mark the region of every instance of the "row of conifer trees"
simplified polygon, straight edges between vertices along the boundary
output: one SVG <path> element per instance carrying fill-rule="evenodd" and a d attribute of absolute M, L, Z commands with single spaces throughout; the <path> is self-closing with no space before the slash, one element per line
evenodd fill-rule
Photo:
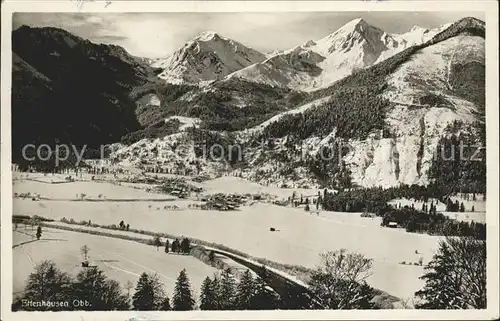
<path fill-rule="evenodd" d="M 30 274 L 25 290 L 13 303 L 13 310 L 36 311 L 57 311 L 80 310 L 96 311 L 131 310 L 151 311 L 155 310 L 166 311 L 170 310 L 185 311 L 198 309 L 205 310 L 254 310 L 275 309 L 279 308 L 280 302 L 279 295 L 266 285 L 265 281 L 255 276 L 247 269 L 238 279 L 229 268 L 211 277 L 206 277 L 202 284 L 198 301 L 196 297 L 185 269 L 180 272 L 177 278 L 173 294 L 170 298 L 165 291 L 164 286 L 157 274 L 142 273 L 135 286 L 129 281 L 122 287 L 117 281 L 107 278 L 104 272 L 97 267 L 82 268 L 75 278 L 59 269 L 53 261 L 43 261 L 36 266 L 34 272 Z M 46 302 L 45 306 L 39 304 L 35 306 L 26 304 L 26 302 Z M 56 306 L 54 302 L 68 302 Z M 80 302 L 76 306 L 74 302 Z"/>

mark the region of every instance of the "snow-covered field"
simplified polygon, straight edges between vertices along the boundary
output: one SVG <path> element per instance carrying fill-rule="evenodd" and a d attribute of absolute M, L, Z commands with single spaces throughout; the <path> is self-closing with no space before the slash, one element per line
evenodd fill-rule
<path fill-rule="evenodd" d="M 380 218 L 362 218 L 359 213 L 346 213 L 321 211 L 318 216 L 306 213 L 302 208 L 281 207 L 267 203 L 256 202 L 243 206 L 237 211 L 206 211 L 187 208 L 189 204 L 196 203 L 194 199 L 181 199 L 173 201 L 109 202 L 76 202 L 68 200 L 83 192 L 92 197 L 103 194 L 110 198 L 115 197 L 130 198 L 139 193 L 138 197 L 152 198 L 153 193 L 145 193 L 146 184 L 124 184 L 120 186 L 109 183 L 81 182 L 58 184 L 48 184 L 25 180 L 15 180 L 14 192 L 30 192 L 65 200 L 55 201 L 48 200 L 14 199 L 14 214 L 37 215 L 58 220 L 64 217 L 78 221 L 84 220 L 99 224 L 117 224 L 122 220 L 132 228 L 196 238 L 225 245 L 255 257 L 265 258 L 277 262 L 304 266 L 314 268 L 319 262 L 319 254 L 325 251 L 345 249 L 363 254 L 374 261 L 369 283 L 373 286 L 403 299 L 412 297 L 423 285 L 423 281 L 418 279 L 423 273 L 423 266 L 412 265 L 422 257 L 424 266 L 432 259 L 440 237 L 406 232 L 402 229 L 389 229 L 380 226 Z M 259 185 L 234 176 L 225 176 L 196 184 L 203 188 L 203 194 L 222 193 L 256 194 L 261 193 L 272 195 L 279 199 L 286 199 L 295 192 L 297 197 L 310 197 L 324 191 L 315 189 L 290 189 Z M 466 221 L 485 222 L 485 202 L 479 193 L 476 201 L 466 200 L 466 195 L 451 197 L 465 203 L 466 213 L 447 213 L 443 203 L 437 203 L 438 210 L 452 218 Z M 423 203 L 405 199 L 395 199 L 390 204 L 410 205 L 414 203 L 416 208 L 421 208 Z M 164 205 L 178 205 L 178 210 L 165 210 Z M 473 204 L 476 209 L 473 213 L 469 209 Z M 270 227 L 276 228 L 277 232 L 269 232 Z M 133 253 L 127 250 L 120 253 Z M 25 247 L 34 245 L 27 243 Z M 403 261 L 410 264 L 402 265 Z"/>
<path fill-rule="evenodd" d="M 230 176 L 224 176 L 215 179 L 202 182 L 200 186 L 204 189 L 204 193 L 210 194 L 213 193 L 219 193 L 260 194 L 268 194 L 276 196 L 279 198 L 285 199 L 292 196 L 295 191 L 296 197 L 300 198 L 301 194 L 305 197 L 317 196 L 318 192 L 323 193 L 323 190 L 318 189 L 290 188 L 283 188 L 272 186 L 265 186 L 236 177 Z"/>
<path fill-rule="evenodd" d="M 31 193 L 31 195 L 38 194 L 43 198 L 58 199 L 66 199 L 70 200 L 79 199 L 82 193 L 86 195 L 85 199 L 165 199 L 172 198 L 172 196 L 150 192 L 140 189 L 133 188 L 129 186 L 121 186 L 110 183 L 100 182 L 83 182 L 79 181 L 73 182 L 66 182 L 57 184 L 43 183 L 38 181 L 24 180 L 14 180 L 13 193 Z"/>
<path fill-rule="evenodd" d="M 151 202 L 141 202 L 121 203 L 105 202 L 37 201 L 14 199 L 14 210 L 15 214 L 39 215 L 53 219 L 72 218 L 77 221 L 88 220 L 100 224 L 116 224 L 122 219 L 133 228 L 193 237 L 226 245 L 256 257 L 266 258 L 278 262 L 314 267 L 319 263 L 319 253 L 343 248 L 361 253 L 374 260 L 373 273 L 369 280 L 371 285 L 401 298 L 411 297 L 424 284 L 417 278 L 423 274 L 423 267 L 417 266 L 401 265 L 400 262 L 417 262 L 421 256 L 424 264 L 428 263 L 435 251 L 439 237 L 406 233 L 405 231 L 380 227 L 380 219 L 361 218 L 358 213 L 345 213 L 323 212 L 318 216 L 305 213 L 302 209 L 280 207 L 268 204 L 256 203 L 252 206 L 243 206 L 240 211 L 223 212 L 186 209 L 174 211 L 163 210 L 163 204 L 156 202 L 150 208 Z M 208 182 L 206 187 L 214 184 L 213 190 L 236 192 L 244 187 L 220 179 L 219 184 Z M 274 227 L 280 231 L 270 232 L 269 227 Z M 51 188 L 57 185 L 47 185 Z"/>
<path fill-rule="evenodd" d="M 160 279 L 164 283 L 166 292 L 171 298 L 174 288 L 176 279 L 180 271 L 185 268 L 189 277 L 193 291 L 198 295 L 203 279 L 208 276 L 212 276 L 217 270 L 188 255 L 165 254 L 161 247 L 158 252 L 155 247 L 142 244 L 136 242 L 74 232 L 44 228 L 41 240 L 23 244 L 13 249 L 13 289 L 14 295 L 20 294 L 24 287 L 29 274 L 33 272 L 34 265 L 44 260 L 52 260 L 62 270 L 74 276 L 81 270 L 81 262 L 83 258 L 80 252 L 81 245 L 86 245 L 90 248 L 89 261 L 91 265 L 97 265 L 110 278 L 119 281 L 122 286 L 128 281 L 135 285 L 141 273 L 157 273 Z M 20 226 L 18 231 L 13 231 L 13 244 L 18 244 L 32 238 L 23 233 L 35 233 Z"/>

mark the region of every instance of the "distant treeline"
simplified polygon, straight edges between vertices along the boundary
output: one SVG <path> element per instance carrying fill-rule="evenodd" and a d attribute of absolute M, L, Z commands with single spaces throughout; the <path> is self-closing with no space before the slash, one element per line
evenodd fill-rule
<path fill-rule="evenodd" d="M 439 195 L 438 199 L 443 203 L 448 205 L 447 209 L 454 209 L 458 212 L 460 209 L 451 201 L 447 195 L 443 195 L 441 191 L 436 190 L 437 186 L 432 184 L 428 186 L 410 185 L 412 186 L 404 185 L 387 189 L 379 188 L 356 189 L 335 193 L 325 190 L 319 200 L 325 210 L 347 212 L 369 212 L 374 213 L 378 216 L 383 218 L 382 226 L 387 226 L 389 222 L 394 222 L 403 227 L 409 232 L 417 232 L 435 235 L 460 236 L 473 236 L 479 239 L 486 239 L 486 224 L 473 222 L 472 223 L 456 221 L 436 211 L 436 206 L 432 200 L 429 208 L 425 205 L 422 210 L 418 210 L 413 207 L 406 206 L 402 208 L 395 208 L 387 204 L 391 200 L 401 198 L 405 198 L 426 203 L 436 195 Z M 454 207 L 450 207 L 452 203 Z"/>

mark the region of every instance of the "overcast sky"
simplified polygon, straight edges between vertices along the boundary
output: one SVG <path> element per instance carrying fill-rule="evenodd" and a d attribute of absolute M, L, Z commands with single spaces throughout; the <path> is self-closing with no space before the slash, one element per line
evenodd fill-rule
<path fill-rule="evenodd" d="M 110 43 L 122 46 L 133 55 L 153 58 L 166 57 L 202 31 L 214 31 L 223 36 L 231 38 L 257 50 L 264 52 L 271 52 L 275 50 L 285 50 L 304 43 L 308 40 L 317 40 L 331 33 L 349 21 L 359 18 L 390 33 L 404 33 L 416 25 L 426 28 L 432 28 L 455 21 L 463 17 L 472 16 L 484 20 L 484 14 L 473 12 L 331 12 L 277 13 L 59 13 L 42 13 L 15 13 L 13 19 L 13 28 L 15 29 L 24 24 L 32 26 L 52 26 L 61 28 L 97 43 Z"/>

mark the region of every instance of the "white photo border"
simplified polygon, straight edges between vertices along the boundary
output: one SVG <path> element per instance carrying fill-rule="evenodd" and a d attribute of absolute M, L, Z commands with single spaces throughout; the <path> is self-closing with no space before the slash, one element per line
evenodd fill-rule
<path fill-rule="evenodd" d="M 2 2 L 1 31 L 1 146 L 1 260 L 1 319 L 9 321 L 13 320 L 64 321 L 72 319 L 87 320 L 253 320 L 261 319 L 272 320 L 324 320 L 328 319 L 357 320 L 371 320 L 375 319 L 392 320 L 478 320 L 499 318 L 499 210 L 498 159 L 499 134 L 498 49 L 498 5 L 496 1 L 342 1 L 89 1 L 85 1 L 79 10 L 74 0 L 54 0 L 50 1 L 38 0 L 12 0 Z M 12 312 L 12 225 L 11 221 L 12 209 L 11 134 L 11 77 L 12 59 L 11 48 L 12 14 L 16 12 L 107 12 L 111 13 L 128 12 L 308 12 L 332 11 L 435 11 L 447 12 L 454 11 L 484 12 L 486 25 L 486 83 L 487 177 L 487 303 L 487 309 L 478 310 L 312 310 L 272 311 L 233 311 L 145 312 L 132 311 L 122 312 Z"/>

